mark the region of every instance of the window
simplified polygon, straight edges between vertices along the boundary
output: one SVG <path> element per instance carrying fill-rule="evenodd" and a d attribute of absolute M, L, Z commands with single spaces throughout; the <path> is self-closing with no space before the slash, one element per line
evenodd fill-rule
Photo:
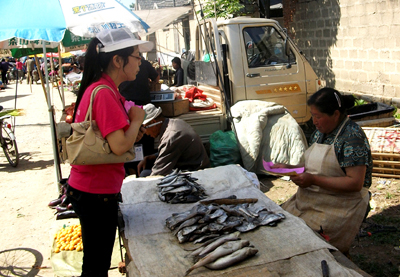
<path fill-rule="evenodd" d="M 248 63 L 249 68 L 258 67 L 262 67 L 271 66 L 279 64 L 287 64 L 289 61 L 288 56 L 286 56 L 284 47 L 285 43 L 284 39 L 278 32 L 275 28 L 267 26 L 261 27 L 252 27 L 244 28 L 243 32 Z M 290 62 L 291 64 L 295 63 L 295 56 L 291 50 L 290 57 Z"/>

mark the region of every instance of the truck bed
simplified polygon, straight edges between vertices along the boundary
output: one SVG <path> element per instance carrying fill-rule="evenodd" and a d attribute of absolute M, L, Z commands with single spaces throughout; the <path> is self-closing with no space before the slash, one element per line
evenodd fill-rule
<path fill-rule="evenodd" d="M 226 126 L 226 122 L 225 117 L 222 111 L 218 108 L 215 109 L 202 111 L 192 111 L 188 113 L 181 115 L 177 117 L 185 121 L 190 125 L 191 125 L 196 132 L 200 137 L 204 143 L 209 142 L 209 138 L 211 134 L 218 130 L 225 130 Z"/>
<path fill-rule="evenodd" d="M 201 85 L 196 87 L 202 90 L 205 95 L 213 100 L 217 107 L 217 108 L 209 110 L 197 111 L 191 111 L 181 115 L 177 117 L 184 120 L 193 127 L 193 128 L 200 137 L 204 143 L 208 143 L 211 134 L 218 130 L 226 130 L 226 119 L 224 109 L 224 104 L 222 103 L 220 90 L 216 87 Z"/>

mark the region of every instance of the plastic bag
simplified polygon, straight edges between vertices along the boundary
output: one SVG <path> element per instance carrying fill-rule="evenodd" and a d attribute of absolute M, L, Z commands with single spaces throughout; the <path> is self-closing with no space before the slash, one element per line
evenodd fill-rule
<path fill-rule="evenodd" d="M 210 136 L 210 158 L 211 166 L 213 167 L 231 164 L 241 164 L 241 156 L 237 140 L 233 131 L 229 131 L 225 132 L 219 130 L 215 132 Z"/>

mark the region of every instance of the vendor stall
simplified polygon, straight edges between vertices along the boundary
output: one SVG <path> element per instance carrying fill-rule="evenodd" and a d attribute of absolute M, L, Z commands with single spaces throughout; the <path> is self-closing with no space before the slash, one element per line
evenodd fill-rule
<path fill-rule="evenodd" d="M 334 256 L 341 256 L 336 249 L 312 231 L 302 220 L 287 213 L 258 189 L 258 179 L 237 165 L 230 165 L 193 172 L 191 176 L 198 179 L 197 182 L 204 187 L 209 199 L 222 198 L 235 195 L 239 198 L 253 198 L 259 200 L 254 205 L 267 207 L 269 211 L 276 213 L 282 213 L 287 217 L 275 227 L 261 226 L 251 231 L 239 234 L 241 239 L 249 240 L 258 251 L 255 256 L 222 270 L 212 270 L 202 267 L 194 270 L 188 275 L 216 276 L 322 276 L 321 261 L 325 260 L 329 269 L 330 276 L 369 276 L 353 265 L 353 269 L 344 266 L 336 260 Z M 174 213 L 181 213 L 189 210 L 200 203 L 182 204 L 169 204 L 159 200 L 157 184 L 161 178 L 126 179 L 122 188 L 123 202 L 120 206 L 125 224 L 124 233 L 124 245 L 130 260 L 127 264 L 127 270 L 128 276 L 184 276 L 185 272 L 193 265 L 192 259 L 186 257 L 190 252 L 185 251 L 184 247 L 194 246 L 192 243 L 180 244 L 177 239 L 166 226 L 166 219 Z"/>

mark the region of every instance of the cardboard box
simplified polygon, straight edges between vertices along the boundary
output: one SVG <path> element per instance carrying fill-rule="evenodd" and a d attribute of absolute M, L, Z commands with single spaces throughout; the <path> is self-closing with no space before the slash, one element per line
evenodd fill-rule
<path fill-rule="evenodd" d="M 167 117 L 174 117 L 189 112 L 189 100 L 187 99 L 179 99 L 177 100 L 165 102 L 160 102 L 152 103 L 157 107 L 161 107 L 162 111 L 162 114 Z"/>

